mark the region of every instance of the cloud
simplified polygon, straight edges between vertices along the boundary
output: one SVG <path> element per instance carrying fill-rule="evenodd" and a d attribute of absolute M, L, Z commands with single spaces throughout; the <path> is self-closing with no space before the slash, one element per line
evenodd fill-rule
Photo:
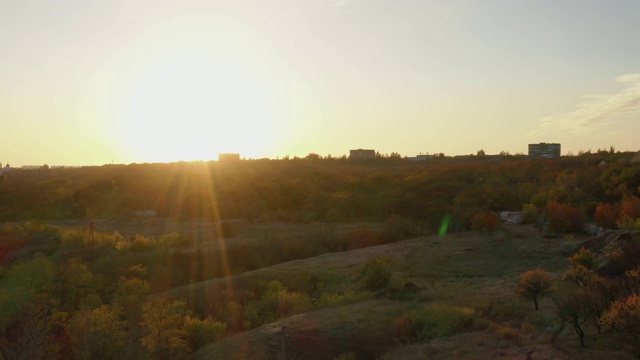
<path fill-rule="evenodd" d="M 536 136 L 542 134 L 551 134 L 560 137 L 569 137 L 588 134 L 612 135 L 613 130 L 611 125 L 618 122 L 621 118 L 640 113 L 640 73 L 619 75 L 614 81 L 627 85 L 626 87 L 617 93 L 605 95 L 586 95 L 583 102 L 577 105 L 577 109 L 564 114 L 548 116 L 541 119 L 538 129 L 528 134 L 530 136 Z"/>
<path fill-rule="evenodd" d="M 356 4 L 369 3 L 373 1 L 374 0 L 338 0 L 340 1 L 335 1 L 331 3 L 331 6 L 337 8 L 344 8 L 348 6 Z"/>

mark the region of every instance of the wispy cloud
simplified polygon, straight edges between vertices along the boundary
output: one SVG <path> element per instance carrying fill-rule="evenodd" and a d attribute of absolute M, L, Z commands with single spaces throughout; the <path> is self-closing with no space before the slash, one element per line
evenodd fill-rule
<path fill-rule="evenodd" d="M 586 95 L 583 102 L 577 105 L 577 109 L 564 114 L 548 116 L 541 119 L 538 129 L 528 134 L 529 136 L 548 135 L 554 135 L 560 137 L 568 137 L 589 134 L 611 135 L 615 130 L 610 126 L 622 117 L 640 113 L 640 73 L 620 75 L 614 80 L 627 86 L 617 93 L 605 95 Z M 608 125 L 611 130 L 606 130 Z"/>
<path fill-rule="evenodd" d="M 372 0 L 339 0 L 337 1 L 333 1 L 331 4 L 332 7 L 341 8 L 347 7 L 347 6 L 360 3 L 366 3 L 374 1 Z"/>

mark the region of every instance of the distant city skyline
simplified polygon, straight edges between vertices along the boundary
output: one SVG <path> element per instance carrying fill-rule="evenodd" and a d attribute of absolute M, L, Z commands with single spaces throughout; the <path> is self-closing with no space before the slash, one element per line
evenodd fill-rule
<path fill-rule="evenodd" d="M 622 0 L 612 3 L 594 0 L 491 1 L 465 0 L 452 2 L 413 0 L 314 0 L 126 1 L 0 1 L 0 120 L 1 124 L 0 161 L 16 166 L 42 164 L 67 166 L 213 160 L 221 153 L 239 153 L 244 158 L 303 157 L 310 154 L 341 156 L 359 148 L 412 156 L 422 153 L 443 153 L 448 156 L 475 154 L 481 148 L 486 154 L 527 153 L 528 143 L 561 143 L 563 155 L 613 146 L 620 151 L 639 151 L 637 136 L 640 132 L 640 48 L 638 44 L 640 1 Z"/>

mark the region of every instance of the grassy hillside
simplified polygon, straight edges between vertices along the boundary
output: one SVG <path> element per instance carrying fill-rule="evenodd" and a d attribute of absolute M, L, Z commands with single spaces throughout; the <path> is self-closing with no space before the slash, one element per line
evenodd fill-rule
<path fill-rule="evenodd" d="M 607 337 L 599 337 L 597 342 L 589 341 L 586 348 L 580 348 L 577 338 L 568 326 L 552 341 L 560 328 L 551 299 L 542 299 L 540 311 L 534 312 L 532 303 L 516 296 L 515 287 L 519 274 L 528 269 L 541 268 L 558 275 L 568 266 L 567 258 L 579 248 L 581 239 L 544 240 L 533 227 L 504 225 L 499 233 L 489 236 L 467 233 L 417 238 L 396 243 L 293 261 L 223 279 L 211 280 L 174 289 L 155 296 L 186 300 L 193 305 L 222 292 L 241 293 L 267 281 L 278 280 L 291 289 L 305 289 L 316 302 L 316 306 L 308 311 L 278 320 L 250 330 L 244 331 L 202 348 L 192 356 L 197 359 L 221 358 L 228 359 L 281 359 L 283 346 L 287 359 L 332 359 L 341 355 L 345 358 L 399 360 L 404 359 L 449 359 L 453 358 L 484 359 L 490 357 L 506 359 L 525 359 L 527 350 L 535 348 L 532 359 L 566 359 L 585 358 L 594 359 L 627 358 L 625 354 L 618 352 Z M 391 281 L 386 290 L 375 292 L 362 290 L 360 271 L 367 261 L 379 257 L 391 259 L 392 273 Z M 429 312 L 437 316 L 428 324 L 438 331 L 416 338 L 405 332 L 401 320 Z M 359 294 L 350 301 L 325 304 L 318 300 L 326 293 L 344 294 L 349 291 Z M 457 322 L 461 317 L 464 321 L 450 329 L 447 324 Z M 315 284 L 311 289 L 308 282 Z"/>

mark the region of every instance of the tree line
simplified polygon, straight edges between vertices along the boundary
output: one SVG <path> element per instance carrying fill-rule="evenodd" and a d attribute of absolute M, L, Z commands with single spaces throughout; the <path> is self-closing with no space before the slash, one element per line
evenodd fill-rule
<path fill-rule="evenodd" d="M 0 189 L 0 221 L 11 221 L 26 219 L 86 219 L 124 217 L 141 210 L 154 210 L 158 216 L 185 219 L 201 218 L 219 220 L 239 218 L 255 221 L 328 222 L 381 221 L 394 214 L 422 224 L 436 232 L 446 217 L 450 219 L 450 231 L 461 231 L 471 229 L 473 215 L 485 211 L 524 211 L 528 221 L 539 221 L 541 214 L 556 231 L 576 231 L 584 220 L 592 220 L 608 228 L 633 228 L 639 212 L 640 166 L 636 154 L 602 151 L 552 160 L 510 156 L 471 156 L 456 158 L 439 157 L 423 162 L 414 162 L 392 157 L 381 157 L 367 161 L 354 161 L 344 158 L 328 158 L 314 157 L 278 160 L 248 160 L 231 163 L 205 162 L 153 164 L 107 165 L 98 167 L 16 170 L 6 173 Z"/>

